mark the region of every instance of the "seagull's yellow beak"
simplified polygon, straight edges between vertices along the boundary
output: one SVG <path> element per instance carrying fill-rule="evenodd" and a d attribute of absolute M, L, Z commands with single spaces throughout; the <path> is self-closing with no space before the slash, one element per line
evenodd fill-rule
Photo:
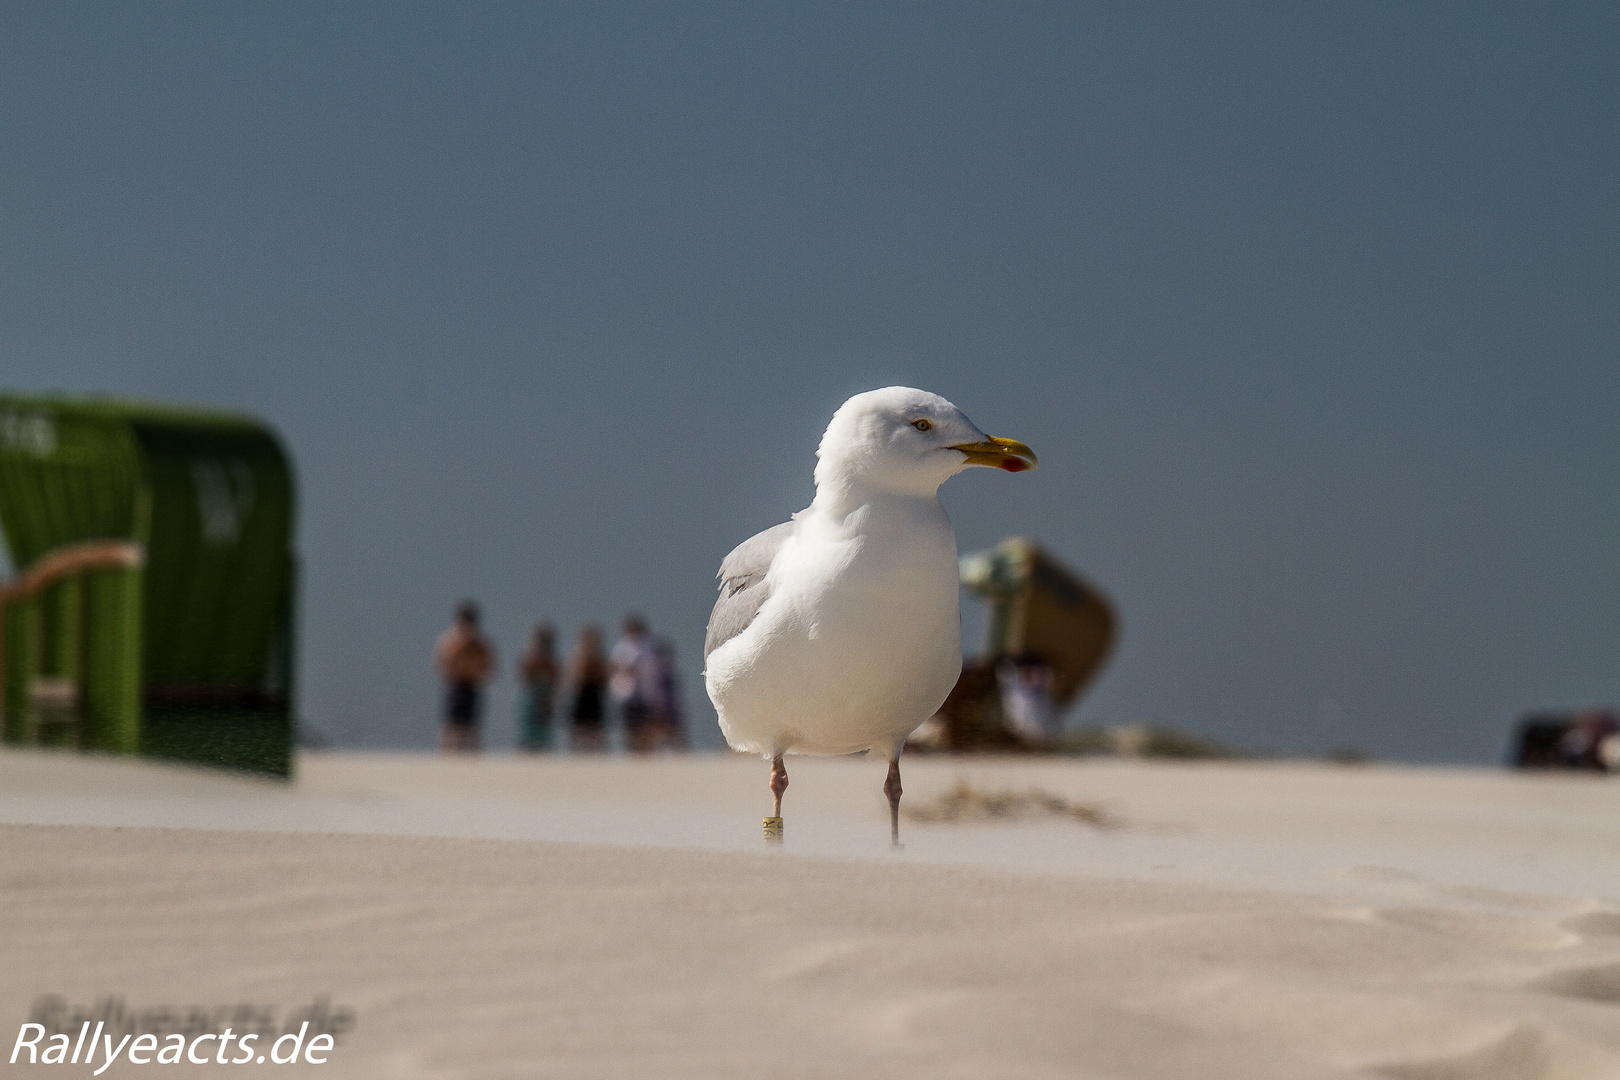
<path fill-rule="evenodd" d="M 1038 468 L 1038 462 L 1035 453 L 1024 443 L 1007 438 L 991 437 L 986 441 L 960 444 L 950 447 L 965 454 L 968 466 L 996 467 L 1013 473 Z"/>

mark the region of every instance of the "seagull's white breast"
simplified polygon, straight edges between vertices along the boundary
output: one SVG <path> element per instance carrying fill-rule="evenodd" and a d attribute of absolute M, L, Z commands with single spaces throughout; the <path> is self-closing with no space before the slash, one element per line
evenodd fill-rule
<path fill-rule="evenodd" d="M 738 749 L 769 755 L 784 753 L 840 754 L 872 749 L 888 754 L 943 703 L 959 675 L 961 662 L 955 534 L 937 497 L 881 496 L 868 501 L 846 517 L 832 521 L 812 507 L 797 518 L 798 527 L 773 560 L 768 576 L 770 595 L 748 628 L 710 654 L 704 678 L 729 743 Z"/>

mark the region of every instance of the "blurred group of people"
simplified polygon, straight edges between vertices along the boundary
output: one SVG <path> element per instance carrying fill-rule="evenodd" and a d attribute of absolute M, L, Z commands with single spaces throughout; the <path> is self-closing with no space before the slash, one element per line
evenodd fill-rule
<path fill-rule="evenodd" d="M 662 749 L 684 750 L 687 745 L 673 650 L 667 639 L 653 637 L 639 614 L 624 617 L 617 642 L 607 651 L 600 627 L 585 625 L 565 665 L 558 662 L 554 627 L 543 622 L 535 627 L 517 670 L 523 688 L 519 748 L 531 752 L 553 751 L 598 752 L 609 749 L 609 723 L 616 715 L 626 748 L 634 753 L 652 753 Z M 466 600 L 456 608 L 454 624 L 439 639 L 433 659 L 447 690 L 440 748 L 449 753 L 479 750 L 483 690 L 496 668 L 494 649 L 480 629 L 478 607 Z M 559 703 L 567 706 L 559 716 Z"/>

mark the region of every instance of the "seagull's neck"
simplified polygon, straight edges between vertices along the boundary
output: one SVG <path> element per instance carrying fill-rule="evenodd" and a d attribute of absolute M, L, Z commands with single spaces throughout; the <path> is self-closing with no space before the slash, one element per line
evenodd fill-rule
<path fill-rule="evenodd" d="M 858 476 L 845 473 L 820 478 L 810 512 L 832 521 L 841 521 L 863 507 L 870 506 L 880 509 L 888 505 L 909 504 L 926 501 L 938 504 L 937 486 L 931 490 L 912 492 L 894 491 L 868 483 Z"/>

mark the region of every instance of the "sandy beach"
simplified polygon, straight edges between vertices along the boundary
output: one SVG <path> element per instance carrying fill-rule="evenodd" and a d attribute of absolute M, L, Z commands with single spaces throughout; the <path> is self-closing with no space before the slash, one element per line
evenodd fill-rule
<path fill-rule="evenodd" d="M 290 1071 L 357 1077 L 942 1077 L 1235 1078 L 1395 1077 L 1404 1080 L 1588 1080 L 1620 1076 L 1620 781 L 1487 770 L 1268 763 L 1179 764 L 1100 760 L 907 758 L 906 804 L 926 811 L 962 781 L 984 794 L 1038 791 L 1095 812 L 1098 823 L 1040 811 L 1000 820 L 904 821 L 904 851 L 888 850 L 881 764 L 860 759 L 792 760 L 785 846 L 767 850 L 758 838 L 767 795 L 760 761 L 720 755 L 653 760 L 305 754 L 292 785 L 139 762 L 36 752 L 0 753 L 0 811 L 8 933 L 0 937 L 0 1008 L 20 1025 L 43 994 L 83 1007 L 112 995 L 129 1007 L 299 1006 L 321 997 L 355 1016 L 325 1064 Z M 145 1075 L 148 1069 L 119 1060 L 103 1076 Z M 230 1072 L 229 1065 L 185 1066 L 185 1076 Z M 14 1065 L 17 1075 L 66 1073 Z"/>

